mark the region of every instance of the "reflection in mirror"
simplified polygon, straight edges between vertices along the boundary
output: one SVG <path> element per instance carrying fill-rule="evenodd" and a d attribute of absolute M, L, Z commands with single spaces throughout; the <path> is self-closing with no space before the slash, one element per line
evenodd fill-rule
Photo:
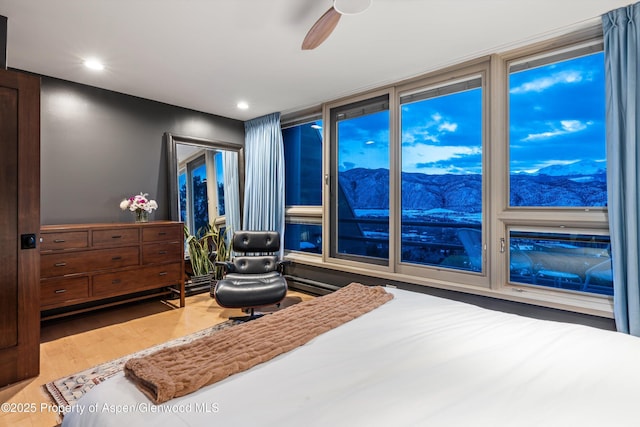
<path fill-rule="evenodd" d="M 182 144 L 177 144 L 178 182 L 180 221 L 184 222 L 192 232 L 203 228 L 215 220 L 217 222 L 224 214 L 224 194 L 222 158 L 222 152 L 207 148 Z"/>
<path fill-rule="evenodd" d="M 238 145 L 224 142 L 174 135 L 165 133 L 168 166 L 170 214 L 170 220 L 184 222 L 191 234 L 196 234 L 199 229 L 214 222 L 219 226 L 225 226 L 231 229 L 240 229 L 241 208 L 239 194 L 242 194 L 244 173 L 243 148 Z"/>

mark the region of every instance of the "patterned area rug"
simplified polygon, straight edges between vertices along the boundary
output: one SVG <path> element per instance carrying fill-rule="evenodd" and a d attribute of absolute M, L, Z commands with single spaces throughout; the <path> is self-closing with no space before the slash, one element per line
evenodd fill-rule
<path fill-rule="evenodd" d="M 169 341 L 149 348 L 99 365 L 66 377 L 61 378 L 45 384 L 43 388 L 59 407 L 67 407 L 75 404 L 79 398 L 91 389 L 102 382 L 122 371 L 123 367 L 127 360 L 133 357 L 141 357 L 167 347 L 171 347 L 191 342 L 199 338 L 210 335 L 220 330 L 234 325 L 241 322 L 234 320 L 228 320 L 224 322 L 186 336 Z"/>

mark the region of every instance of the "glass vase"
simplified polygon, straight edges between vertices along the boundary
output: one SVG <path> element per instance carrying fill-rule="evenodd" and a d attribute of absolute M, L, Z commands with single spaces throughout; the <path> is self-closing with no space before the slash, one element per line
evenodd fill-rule
<path fill-rule="evenodd" d="M 138 223 L 145 223 L 149 221 L 149 212 L 141 209 L 139 209 L 135 211 L 135 222 Z"/>

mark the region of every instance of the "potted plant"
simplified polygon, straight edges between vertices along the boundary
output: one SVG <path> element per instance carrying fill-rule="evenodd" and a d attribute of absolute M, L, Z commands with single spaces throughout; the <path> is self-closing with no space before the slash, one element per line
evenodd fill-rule
<path fill-rule="evenodd" d="M 209 285 L 213 282 L 223 277 L 223 269 L 215 263 L 229 260 L 230 250 L 226 240 L 227 230 L 217 226 L 214 223 L 201 228 L 194 234 L 190 234 L 189 228 L 185 225 L 184 229 L 193 276 L 191 279 L 193 285 Z"/>

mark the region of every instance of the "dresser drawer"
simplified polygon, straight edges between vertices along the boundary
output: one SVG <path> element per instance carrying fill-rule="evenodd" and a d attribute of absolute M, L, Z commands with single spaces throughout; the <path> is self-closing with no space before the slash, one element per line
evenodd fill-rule
<path fill-rule="evenodd" d="M 89 297 L 89 277 L 78 277 L 73 278 L 49 280 L 41 282 L 41 293 L 40 306 L 44 309 L 49 309 L 63 306 L 68 304 L 72 304 L 76 301 L 79 302 Z"/>
<path fill-rule="evenodd" d="M 68 232 L 41 232 L 41 242 L 40 247 L 41 251 L 47 251 L 67 249 L 79 249 L 88 247 L 89 240 L 87 231 L 70 231 Z"/>
<path fill-rule="evenodd" d="M 138 285 L 141 274 L 140 268 L 135 270 L 129 270 L 112 272 L 101 274 L 97 274 L 93 276 L 91 291 L 91 295 L 94 297 L 106 297 L 120 295 L 132 292 L 134 292 Z"/>
<path fill-rule="evenodd" d="M 159 263 L 163 262 L 174 261 L 184 255 L 183 246 L 182 242 L 162 242 L 158 243 L 148 244 L 143 245 L 142 254 L 142 263 L 145 264 Z"/>
<path fill-rule="evenodd" d="M 143 276 L 140 281 L 141 285 L 147 288 L 159 287 L 169 285 L 177 284 L 183 279 L 184 273 L 182 270 L 182 262 L 143 267 L 142 272 Z"/>
<path fill-rule="evenodd" d="M 157 242 L 162 241 L 183 241 L 183 228 L 182 224 L 177 225 L 179 226 L 174 225 L 170 226 L 151 226 L 143 228 L 142 233 L 142 237 L 143 243 Z"/>
<path fill-rule="evenodd" d="M 81 252 L 56 253 L 44 254 L 41 255 L 41 277 L 55 277 L 84 272 L 137 265 L 139 262 L 139 248 L 137 247 L 126 247 L 110 249 L 103 249 Z"/>
<path fill-rule="evenodd" d="M 134 270 L 129 270 L 93 275 L 92 292 L 92 297 L 108 297 L 151 289 L 159 288 L 170 285 L 179 283 L 182 278 L 181 263 L 173 263 L 146 267 Z"/>
<path fill-rule="evenodd" d="M 103 247 L 124 246 L 139 243 L 139 230 L 136 228 L 115 228 L 113 229 L 106 229 L 94 230 L 92 233 L 92 243 L 94 247 Z"/>

